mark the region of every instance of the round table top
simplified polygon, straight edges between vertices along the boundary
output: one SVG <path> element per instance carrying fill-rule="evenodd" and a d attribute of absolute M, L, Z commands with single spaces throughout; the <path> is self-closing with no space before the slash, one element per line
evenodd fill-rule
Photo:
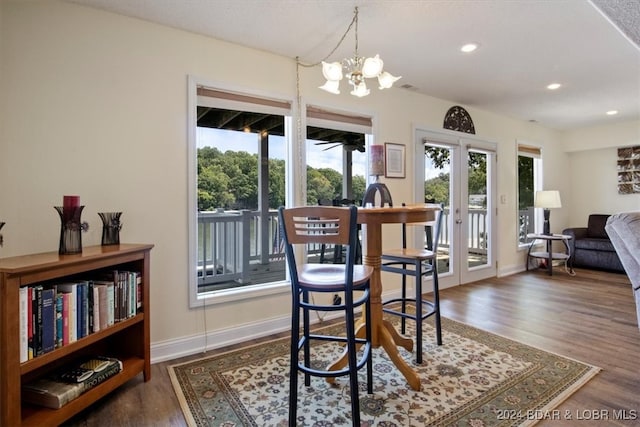
<path fill-rule="evenodd" d="M 572 235 L 558 234 L 552 234 L 550 235 L 534 233 L 530 233 L 525 236 L 529 239 L 537 239 L 558 240 L 567 240 L 572 239 Z"/>
<path fill-rule="evenodd" d="M 382 223 L 399 223 L 426 222 L 435 220 L 435 212 L 441 209 L 440 205 L 436 204 L 416 204 L 412 205 L 387 207 L 362 207 L 358 208 L 358 223 L 365 224 Z"/>

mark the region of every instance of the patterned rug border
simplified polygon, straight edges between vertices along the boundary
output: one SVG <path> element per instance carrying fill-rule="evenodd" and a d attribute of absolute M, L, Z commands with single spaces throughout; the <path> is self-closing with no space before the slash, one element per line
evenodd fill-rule
<path fill-rule="evenodd" d="M 516 357 L 523 357 L 514 352 L 514 346 L 522 352 L 530 353 L 527 357 L 531 358 L 531 353 L 535 354 L 534 359 L 545 354 L 568 360 L 583 366 L 583 370 L 579 372 L 566 384 L 553 392 L 551 396 L 543 401 L 537 412 L 544 413 L 553 410 L 582 387 L 601 371 L 601 368 L 570 357 L 529 345 L 497 333 L 484 330 L 452 319 L 442 318 L 442 326 L 444 331 L 451 331 L 464 336 L 499 351 L 507 353 Z M 222 359 L 233 353 L 245 353 L 252 348 L 264 346 L 290 340 L 289 335 L 278 338 L 268 339 L 259 343 L 253 343 L 234 348 L 228 349 L 214 355 L 204 355 L 199 358 L 171 365 L 167 367 L 170 379 L 188 426 L 197 426 L 197 422 L 193 415 L 193 408 L 191 408 L 178 379 L 175 370 L 186 365 L 197 364 L 208 359 Z M 520 419 L 519 423 L 509 424 L 521 427 L 528 427 L 536 424 L 539 420 L 532 416 L 531 419 Z M 457 409 L 457 413 L 469 411 L 476 407 L 475 399 Z M 318 330 L 323 330 L 338 327 L 340 323 L 332 323 L 327 325 L 320 324 L 316 325 Z M 444 422 L 454 414 L 448 414 L 433 421 L 438 423 Z M 425 344 L 424 354 L 438 346 L 434 344 Z M 248 360 L 238 360 L 237 365 L 245 365 Z M 502 387 L 508 386 L 510 382 L 499 385 Z M 240 402 L 235 402 L 242 408 Z M 519 381 L 515 377 L 514 382 Z M 278 348 L 274 344 L 273 348 Z"/>

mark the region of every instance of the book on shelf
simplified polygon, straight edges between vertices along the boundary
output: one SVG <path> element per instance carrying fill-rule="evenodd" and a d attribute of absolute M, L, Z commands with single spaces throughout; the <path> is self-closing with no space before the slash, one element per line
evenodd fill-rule
<path fill-rule="evenodd" d="M 62 292 L 62 342 L 63 346 L 70 344 L 70 321 L 71 305 L 71 301 L 72 294 L 68 292 Z"/>
<path fill-rule="evenodd" d="M 55 347 L 55 338 L 56 334 L 55 329 L 55 304 L 54 300 L 55 290 L 51 288 L 47 288 L 41 290 L 41 321 L 40 325 L 41 329 L 42 345 L 42 354 L 53 351 Z"/>
<path fill-rule="evenodd" d="M 22 286 L 19 291 L 20 317 L 20 363 L 27 361 L 29 352 L 28 338 L 29 318 L 28 300 L 29 296 L 29 288 L 25 286 Z"/>
<path fill-rule="evenodd" d="M 63 297 L 62 293 L 56 291 L 55 296 L 55 348 L 63 347 L 63 335 L 64 331 L 63 316 Z"/>
<path fill-rule="evenodd" d="M 68 342 L 71 343 L 77 341 L 78 337 L 77 331 L 78 331 L 77 325 L 78 313 L 79 310 L 78 305 L 78 287 L 77 283 L 65 283 L 56 285 L 58 291 L 62 292 L 64 294 L 69 294 L 68 299 Z"/>
<path fill-rule="evenodd" d="M 36 357 L 42 354 L 42 295 L 43 285 L 34 285 L 32 292 L 32 313 L 33 333 L 32 337 L 33 347 L 33 355 Z"/>
<path fill-rule="evenodd" d="M 45 377 L 37 379 L 22 386 L 22 401 L 29 403 L 54 409 L 58 409 L 99 384 L 122 371 L 122 362 L 116 358 L 95 357 L 78 364 L 64 368 Z M 98 364 L 105 361 L 108 362 L 98 371 L 92 371 L 89 377 L 77 383 L 73 380 L 64 380 L 61 378 L 66 378 L 71 371 L 75 376 L 76 370 L 85 371 L 85 369 L 80 367 L 93 363 Z"/>
<path fill-rule="evenodd" d="M 94 325 L 97 325 L 97 330 L 101 330 L 106 329 L 109 325 L 108 290 L 108 285 L 94 282 L 94 292 L 97 292 L 98 310 L 99 315 L 96 323 L 96 319 L 94 319 Z M 95 309 L 95 300 L 94 302 L 94 311 Z M 94 294 L 94 298 L 96 298 L 95 293 Z"/>

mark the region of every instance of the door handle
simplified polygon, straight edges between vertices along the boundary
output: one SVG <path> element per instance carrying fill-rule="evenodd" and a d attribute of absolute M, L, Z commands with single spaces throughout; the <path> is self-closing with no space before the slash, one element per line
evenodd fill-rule
<path fill-rule="evenodd" d="M 461 219 L 457 219 L 455 222 L 457 223 L 455 224 L 461 224 L 462 222 L 462 220 Z"/>

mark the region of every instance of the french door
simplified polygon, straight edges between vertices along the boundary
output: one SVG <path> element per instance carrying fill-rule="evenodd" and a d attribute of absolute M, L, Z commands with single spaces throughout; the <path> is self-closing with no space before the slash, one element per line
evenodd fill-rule
<path fill-rule="evenodd" d="M 438 252 L 438 269 L 441 287 L 447 287 L 471 282 L 496 275 L 496 250 L 495 246 L 496 222 L 496 144 L 472 137 L 460 136 L 457 132 L 447 131 L 433 131 L 417 129 L 415 143 L 416 201 L 426 200 L 444 204 L 443 227 L 441 231 Z"/>

